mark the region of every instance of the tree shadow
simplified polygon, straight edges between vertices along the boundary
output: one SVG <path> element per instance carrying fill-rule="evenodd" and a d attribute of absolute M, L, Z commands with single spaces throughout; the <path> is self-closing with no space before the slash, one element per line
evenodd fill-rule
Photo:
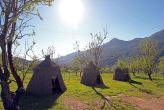
<path fill-rule="evenodd" d="M 129 84 L 133 86 L 133 87 L 137 89 L 141 92 L 149 94 L 152 94 L 152 91 L 144 88 L 140 88 L 131 83 Z"/>
<path fill-rule="evenodd" d="M 129 82 L 129 84 L 135 88 L 140 89 L 132 83 Z"/>
<path fill-rule="evenodd" d="M 97 88 L 104 89 L 108 89 L 111 88 L 103 84 L 93 85 L 91 85 L 80 83 L 88 87 Z"/>
<path fill-rule="evenodd" d="M 129 82 L 130 85 L 138 89 L 140 89 L 138 87 L 133 84 L 135 84 L 144 86 L 143 85 L 143 83 L 136 81 L 131 79 Z"/>
<path fill-rule="evenodd" d="M 147 77 L 137 76 L 134 77 L 137 79 L 151 80 Z M 152 80 L 163 80 L 163 78 L 158 78 L 152 77 Z"/>
<path fill-rule="evenodd" d="M 133 84 L 138 84 L 143 86 L 143 84 L 139 82 L 131 83 L 129 82 L 130 85 L 137 89 L 141 92 L 149 94 L 152 94 L 152 91 L 144 88 L 140 88 Z"/>
<path fill-rule="evenodd" d="M 99 92 L 93 87 L 92 88 L 96 94 L 100 96 L 102 101 L 103 101 L 103 105 L 101 106 L 101 110 L 104 110 L 106 104 L 108 106 L 109 108 L 109 106 L 115 109 L 116 110 L 118 109 L 114 106 L 114 105 L 111 100 L 110 100 L 102 94 Z"/>
<path fill-rule="evenodd" d="M 143 85 L 143 83 L 136 81 L 131 79 L 129 82 L 130 84 L 134 84 Z"/>
<path fill-rule="evenodd" d="M 56 104 L 57 103 L 55 103 L 58 98 L 63 94 L 61 93 L 59 94 L 54 94 L 50 96 L 37 96 L 27 95 L 27 94 L 21 97 L 20 102 L 20 109 L 23 110 L 44 110 L 50 108 Z"/>
<path fill-rule="evenodd" d="M 99 84 L 101 85 L 95 85 L 94 87 L 102 89 L 107 89 L 111 88 L 103 84 Z M 92 86 L 92 88 L 93 88 L 93 87 Z"/>

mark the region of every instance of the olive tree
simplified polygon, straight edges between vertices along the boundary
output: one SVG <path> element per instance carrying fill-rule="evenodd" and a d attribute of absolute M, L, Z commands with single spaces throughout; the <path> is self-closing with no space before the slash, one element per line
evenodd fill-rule
<path fill-rule="evenodd" d="M 164 56 L 162 56 L 161 58 L 160 56 L 160 61 L 158 65 L 159 72 L 162 74 L 163 74 L 163 78 L 164 76 Z"/>
<path fill-rule="evenodd" d="M 142 65 L 141 58 L 138 56 L 133 56 L 135 57 L 131 57 L 129 60 L 129 62 L 128 66 L 130 70 L 130 72 L 132 72 L 135 77 L 135 74 L 140 72 L 142 69 Z"/>
<path fill-rule="evenodd" d="M 74 43 L 74 48 L 76 52 L 76 55 L 77 53 L 75 60 L 76 58 L 76 63 L 79 63 L 76 65 L 80 66 L 78 67 L 80 72 L 80 78 L 81 76 L 81 75 L 83 71 L 83 70 L 88 62 L 89 62 L 88 56 L 86 52 L 85 51 L 87 51 L 87 48 L 84 48 L 84 51 L 83 51 L 80 50 L 80 46 L 79 42 L 76 41 L 75 45 Z"/>
<path fill-rule="evenodd" d="M 88 46 L 88 50 L 87 50 L 89 54 L 89 58 L 92 62 L 93 60 L 93 62 L 96 66 L 96 67 L 100 68 L 100 66 L 107 60 L 103 58 L 103 46 L 104 42 L 107 37 L 108 34 L 107 29 L 103 29 L 103 33 L 100 32 L 95 34 L 90 33 L 90 34 L 92 38 L 91 42 L 89 42 Z"/>
<path fill-rule="evenodd" d="M 13 59 L 13 55 L 12 51 L 13 47 L 13 43 L 17 40 L 22 38 L 22 37 L 34 35 L 36 33 L 32 31 L 30 32 L 29 33 L 27 28 L 32 29 L 33 26 L 28 22 L 34 17 L 32 16 L 38 16 L 42 19 L 37 9 L 37 6 L 40 5 L 50 5 L 53 0 L 0 0 L 0 44 L 2 56 L 2 66 L 0 69 L 0 77 L 1 83 L 0 81 L 1 87 L 1 97 L 4 107 L 4 109 L 9 110 L 18 110 L 19 108 L 18 103 L 21 95 L 25 92 L 24 88 L 23 83 L 19 75 L 15 69 Z M 17 88 L 13 93 L 10 88 L 10 84 L 13 80 L 11 80 L 11 74 L 12 74 L 14 78 L 14 82 L 16 82 L 17 86 Z"/>
<path fill-rule="evenodd" d="M 73 73 L 74 71 L 77 77 L 77 74 L 80 69 L 79 67 L 81 66 L 79 66 L 80 64 L 79 60 L 80 61 L 78 58 L 74 58 L 76 59 L 73 59 L 73 61 L 71 61 L 69 65 L 70 67 L 73 71 Z"/>
<path fill-rule="evenodd" d="M 75 51 L 76 49 L 77 55 L 76 57 L 79 62 L 80 68 L 79 66 L 80 70 L 80 77 L 81 75 L 81 74 L 86 64 L 90 63 L 88 62 L 92 62 L 96 65 L 97 69 L 100 69 L 103 63 L 109 59 L 109 57 L 103 58 L 103 46 L 104 42 L 108 35 L 107 29 L 103 29 L 103 32 L 95 33 L 97 34 L 90 33 L 91 37 L 91 41 L 87 44 L 85 46 L 84 50 L 80 50 L 80 47 L 79 42 L 76 42 L 75 46 L 74 47 Z"/>
<path fill-rule="evenodd" d="M 140 56 L 142 63 L 142 67 L 143 73 L 144 71 L 147 75 L 148 74 L 150 80 L 152 80 L 151 74 L 152 74 L 156 66 L 157 58 L 159 55 L 159 48 L 156 42 L 153 40 L 149 38 L 145 39 L 142 43 L 141 41 L 140 48 L 141 56 Z"/>
<path fill-rule="evenodd" d="M 128 67 L 128 60 L 122 59 L 118 59 L 117 64 L 117 65 L 121 67 L 121 69 L 129 68 Z"/>

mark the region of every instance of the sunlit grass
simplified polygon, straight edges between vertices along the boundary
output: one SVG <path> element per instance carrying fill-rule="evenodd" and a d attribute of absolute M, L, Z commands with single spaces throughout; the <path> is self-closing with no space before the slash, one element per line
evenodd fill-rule
<path fill-rule="evenodd" d="M 89 108 L 87 109 L 92 109 L 94 105 L 91 104 L 94 103 L 102 98 L 94 92 L 92 88 L 84 85 L 80 83 L 80 79 L 81 79 L 79 75 L 77 76 L 73 73 L 63 73 L 62 76 L 63 74 L 64 81 L 67 87 L 67 91 L 65 92 L 61 95 L 55 100 L 52 99 L 54 98 L 50 96 L 48 97 L 30 97 L 26 96 L 22 97 L 21 102 L 21 107 L 26 110 L 31 109 L 29 108 L 34 108 L 39 110 L 46 109 L 69 110 L 69 108 L 64 105 L 64 100 L 67 98 L 73 98 L 80 101 L 84 102 L 88 102 Z M 157 75 L 155 74 L 151 76 L 155 79 L 151 82 L 146 75 L 142 74 L 137 74 L 134 77 L 131 73 L 131 78 L 134 80 L 142 83 L 142 85 L 134 84 L 132 84 L 132 85 L 127 82 L 123 82 L 112 80 L 112 74 L 107 73 L 103 73 L 105 74 L 102 74 L 103 80 L 105 84 L 108 88 L 103 89 L 99 88 L 95 89 L 100 93 L 105 96 L 118 96 L 118 94 L 129 96 L 143 97 L 147 98 L 146 94 L 150 96 L 151 97 L 160 97 L 164 92 L 164 79 L 161 75 Z M 117 98 L 112 98 L 113 104 L 119 109 L 123 108 L 127 110 L 133 110 L 134 108 L 130 105 L 122 103 L 120 97 L 115 97 Z M 24 86 L 26 87 L 32 75 L 31 73 L 28 73 L 25 81 L 24 82 Z M 12 90 L 15 90 L 17 86 L 13 82 L 11 85 Z M 1 102 L 0 104 L 0 108 L 3 108 Z"/>

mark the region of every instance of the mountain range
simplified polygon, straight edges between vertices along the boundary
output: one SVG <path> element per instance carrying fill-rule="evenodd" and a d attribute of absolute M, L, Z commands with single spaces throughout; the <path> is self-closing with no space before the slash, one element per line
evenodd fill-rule
<path fill-rule="evenodd" d="M 102 45 L 103 49 L 103 58 L 108 58 L 106 57 L 113 56 L 109 58 L 108 59 L 104 64 L 103 66 L 109 66 L 113 64 L 117 61 L 118 58 L 127 58 L 133 56 L 139 55 L 139 46 L 142 41 L 147 38 L 150 38 L 157 42 L 160 48 L 160 56 L 164 56 L 164 29 L 161 30 L 153 34 L 148 37 L 142 38 L 136 38 L 132 40 L 126 41 L 115 38 L 114 38 L 108 42 Z M 68 64 L 76 58 L 77 54 L 77 52 L 73 52 L 75 53 L 71 53 L 65 56 L 63 56 L 58 59 L 58 63 L 61 64 Z"/>

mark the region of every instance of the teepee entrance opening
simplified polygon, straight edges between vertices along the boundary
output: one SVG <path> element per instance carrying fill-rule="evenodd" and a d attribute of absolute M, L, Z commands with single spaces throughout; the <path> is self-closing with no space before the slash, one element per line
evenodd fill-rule
<path fill-rule="evenodd" d="M 98 75 L 96 79 L 96 83 L 98 84 L 102 84 L 102 82 L 100 78 L 100 75 Z"/>
<path fill-rule="evenodd" d="M 60 86 L 59 83 L 59 82 L 58 78 L 52 78 L 52 91 L 53 95 L 55 93 L 60 93 L 62 91 Z"/>

